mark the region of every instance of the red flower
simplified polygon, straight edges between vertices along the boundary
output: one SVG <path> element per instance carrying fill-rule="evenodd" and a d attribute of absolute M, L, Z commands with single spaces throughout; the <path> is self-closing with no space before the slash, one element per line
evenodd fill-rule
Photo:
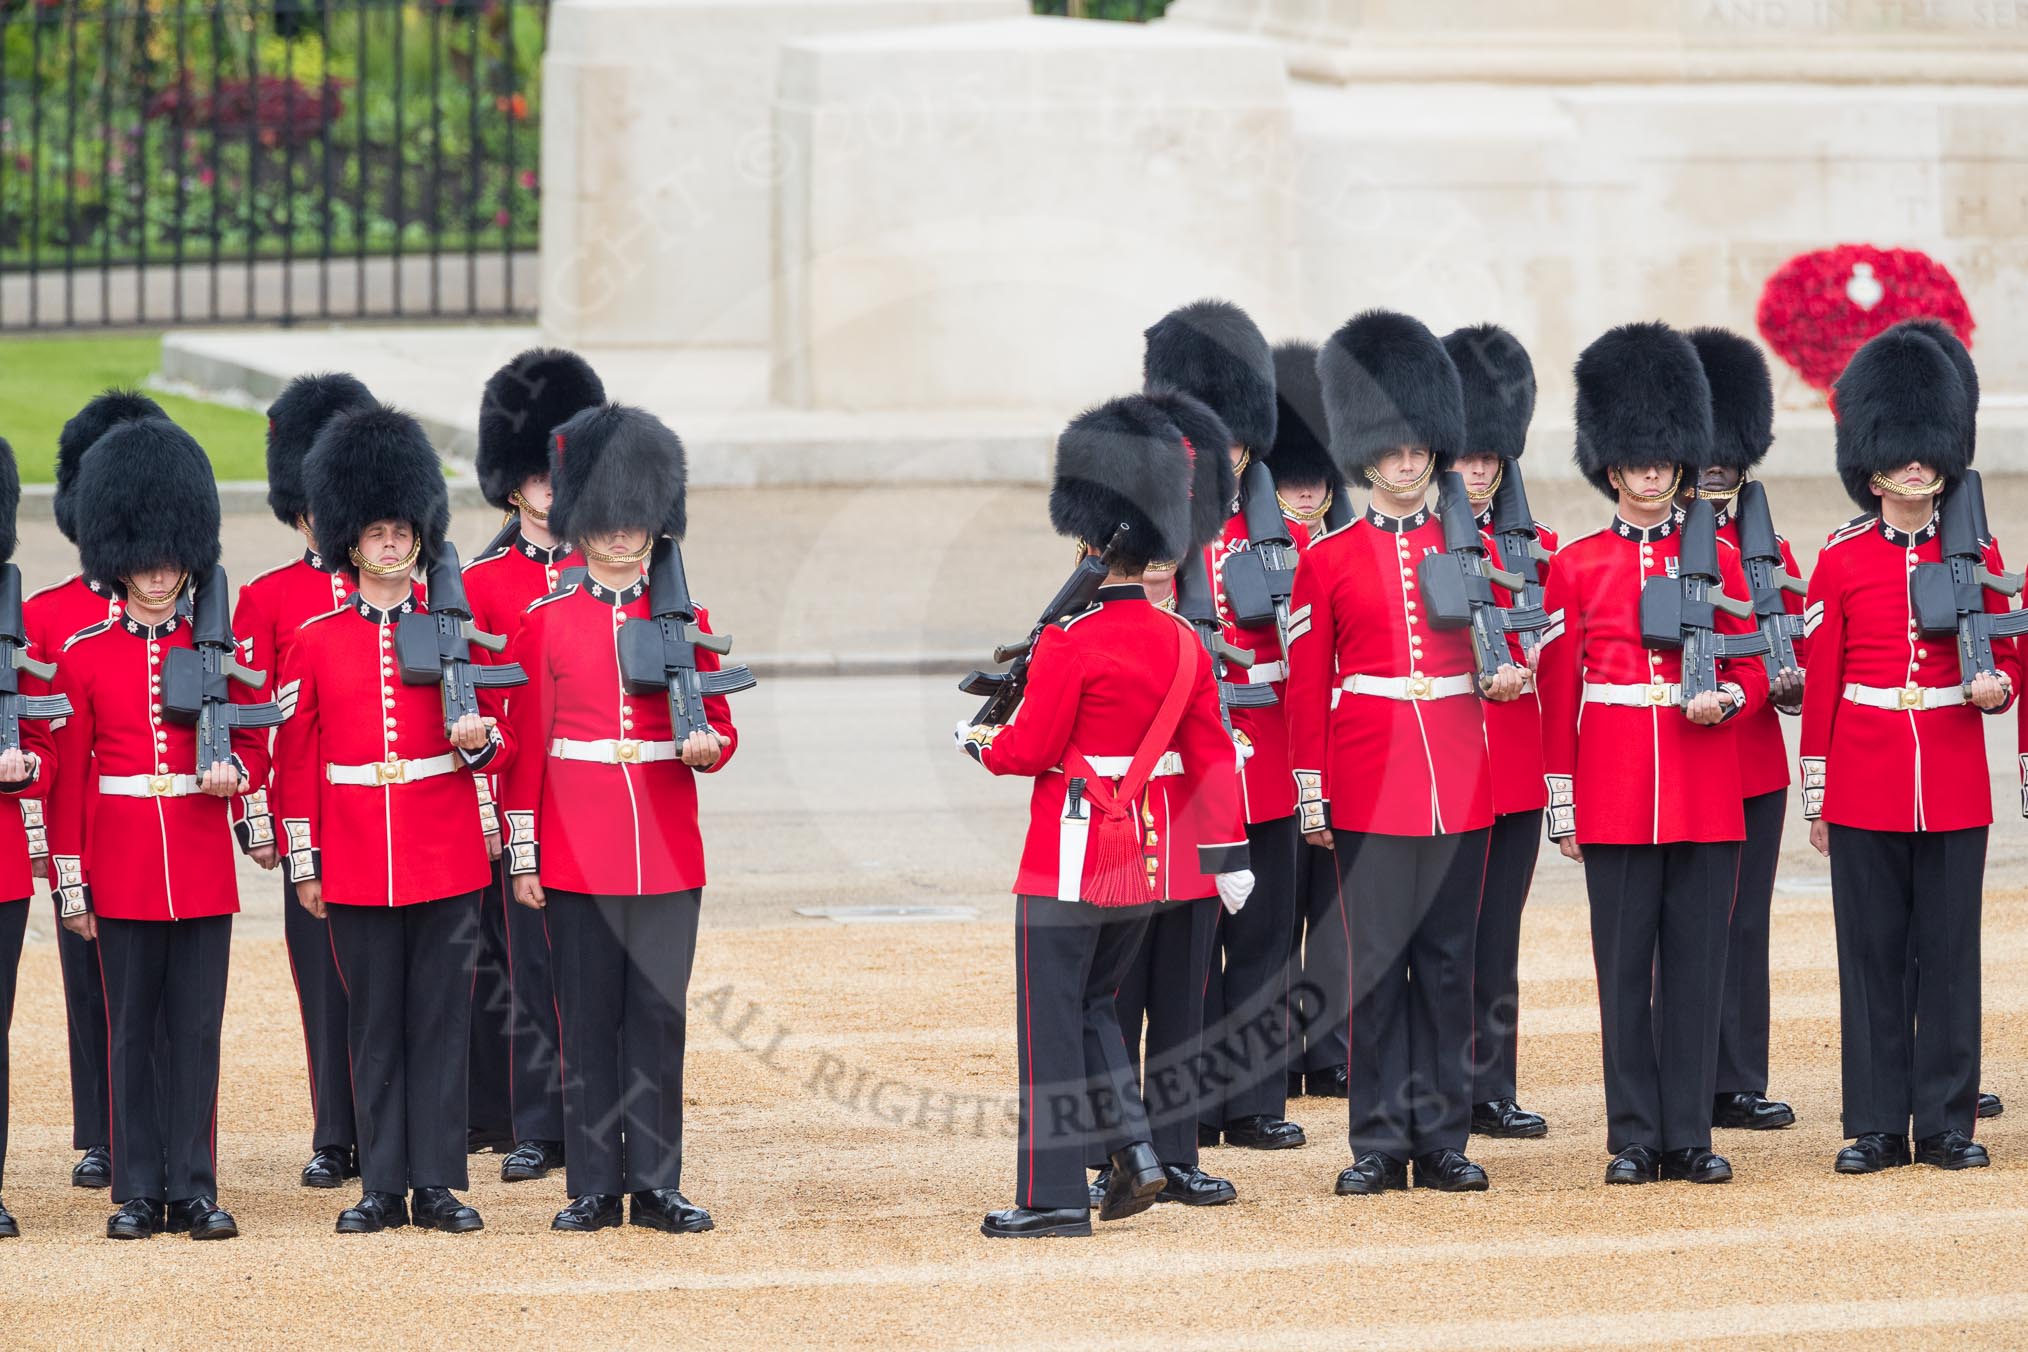
<path fill-rule="evenodd" d="M 1935 317 L 1948 324 L 1969 347 L 1975 324 L 1956 281 L 1944 266 L 1920 251 L 1853 244 L 1801 254 L 1784 263 L 1765 283 L 1757 311 L 1758 328 L 1771 347 L 1814 388 L 1827 392 L 1856 350 L 1874 335 L 1908 318 Z"/>

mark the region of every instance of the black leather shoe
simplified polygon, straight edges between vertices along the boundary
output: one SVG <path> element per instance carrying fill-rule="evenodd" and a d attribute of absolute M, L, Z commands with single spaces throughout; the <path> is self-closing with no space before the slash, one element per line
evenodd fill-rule
<path fill-rule="evenodd" d="M 1661 1177 L 1665 1180 L 1708 1184 L 1725 1183 L 1732 1180 L 1733 1174 L 1729 1162 L 1707 1148 L 1694 1147 L 1665 1152 L 1661 1158 Z"/>
<path fill-rule="evenodd" d="M 1728 1129 L 1769 1130 L 1787 1127 L 1794 1123 L 1795 1115 L 1789 1104 L 1769 1099 L 1759 1092 L 1718 1094 L 1714 1100 L 1713 1127 Z"/>
<path fill-rule="evenodd" d="M 1521 1109 L 1514 1099 L 1501 1099 L 1473 1105 L 1470 1129 L 1472 1133 L 1497 1138 L 1531 1139 L 1545 1136 L 1548 1129 L 1546 1120 L 1537 1114 Z"/>
<path fill-rule="evenodd" d="M 551 1230 L 570 1232 L 588 1232 L 617 1227 L 623 1224 L 623 1198 L 616 1194 L 584 1194 L 574 1199 L 552 1219 Z"/>
<path fill-rule="evenodd" d="M 1223 1135 L 1227 1145 L 1256 1150 L 1278 1150 L 1298 1148 L 1306 1144 L 1306 1137 L 1301 1125 L 1270 1115 L 1252 1115 L 1227 1121 L 1224 1125 Z"/>
<path fill-rule="evenodd" d="M 94 1146 L 88 1148 L 73 1169 L 71 1179 L 72 1187 L 91 1189 L 105 1189 L 111 1187 L 111 1164 L 109 1148 L 105 1146 Z"/>
<path fill-rule="evenodd" d="M 630 1223 L 668 1233 L 688 1233 L 708 1231 L 715 1227 L 709 1212 L 689 1202 L 676 1188 L 636 1191 L 632 1196 Z"/>
<path fill-rule="evenodd" d="M 1090 1184 L 1088 1194 L 1090 1207 L 1095 1209 L 1102 1204 L 1111 1182 L 1111 1167 L 1107 1166 L 1099 1170 Z"/>
<path fill-rule="evenodd" d="M 1092 1232 L 1089 1210 L 1077 1208 L 1042 1210 L 1023 1208 L 1012 1208 L 988 1213 L 981 1226 L 981 1234 L 990 1238 L 1089 1237 Z"/>
<path fill-rule="evenodd" d="M 1132 1216 L 1152 1207 L 1167 1181 L 1164 1169 L 1149 1142 L 1137 1142 L 1112 1153 L 1110 1157 L 1110 1176 L 1107 1189 L 1097 1212 L 1097 1219 L 1109 1222 Z"/>
<path fill-rule="evenodd" d="M 186 1233 L 194 1240 L 217 1240 L 237 1237 L 239 1233 L 234 1217 L 208 1196 L 170 1202 L 167 1212 L 166 1229 L 171 1233 Z"/>
<path fill-rule="evenodd" d="M 122 1240 L 146 1239 L 164 1231 L 166 1222 L 164 1203 L 152 1199 L 136 1198 L 127 1202 L 109 1218 L 106 1230 L 108 1238 Z"/>
<path fill-rule="evenodd" d="M 1309 1072 L 1307 1083 L 1308 1096 L 1346 1098 L 1349 1094 L 1349 1075 L 1346 1066 L 1340 1065 L 1321 1071 Z"/>
<path fill-rule="evenodd" d="M 1609 1184 L 1642 1184 L 1656 1182 L 1659 1177 L 1659 1158 L 1655 1149 L 1643 1144 L 1634 1144 L 1622 1149 L 1609 1164 L 1605 1173 L 1605 1182 Z"/>
<path fill-rule="evenodd" d="M 2004 1105 L 1998 1095 L 1984 1092 L 1980 1092 L 1978 1096 L 1976 1115 L 1980 1120 L 1999 1117 L 2004 1111 Z"/>
<path fill-rule="evenodd" d="M 349 1147 L 325 1146 L 317 1149 L 301 1172 L 301 1186 L 322 1189 L 337 1189 L 349 1178 L 357 1177 L 357 1168 L 353 1150 Z"/>
<path fill-rule="evenodd" d="M 411 1209 L 414 1222 L 419 1227 L 449 1233 L 466 1233 L 483 1229 L 483 1220 L 475 1208 L 459 1201 L 449 1189 L 444 1187 L 415 1188 Z"/>
<path fill-rule="evenodd" d="M 1200 1122 L 1197 1127 L 1197 1142 L 1200 1149 L 1215 1148 L 1221 1144 L 1221 1135 L 1218 1128 Z"/>
<path fill-rule="evenodd" d="M 4 1201 L 0 1201 L 0 1238 L 18 1238 L 20 1234 L 18 1224 L 15 1219 L 6 1209 Z"/>
<path fill-rule="evenodd" d="M 1882 1133 L 1864 1133 L 1839 1151 L 1834 1162 L 1834 1171 L 1841 1174 L 1868 1174 L 1911 1164 L 1911 1152 L 1908 1137 Z"/>
<path fill-rule="evenodd" d="M 1488 1178 L 1483 1168 L 1458 1151 L 1447 1149 L 1418 1156 L 1414 1161 L 1414 1186 L 1448 1192 L 1486 1191 L 1488 1187 Z"/>
<path fill-rule="evenodd" d="M 500 1171 L 502 1181 L 508 1183 L 532 1181 L 546 1177 L 550 1170 L 564 1164 L 561 1142 L 531 1140 L 519 1144 L 503 1161 Z"/>
<path fill-rule="evenodd" d="M 1358 1155 L 1352 1166 L 1341 1172 L 1335 1184 L 1335 1192 L 1342 1196 L 1379 1194 L 1387 1190 L 1404 1190 L 1408 1188 L 1407 1162 L 1377 1150 Z"/>
<path fill-rule="evenodd" d="M 1914 1162 L 1950 1170 L 1987 1167 L 1991 1162 L 1984 1146 L 1978 1144 L 1961 1131 L 1950 1130 L 1915 1141 Z"/>
<path fill-rule="evenodd" d="M 515 1143 L 510 1133 L 484 1128 L 469 1128 L 467 1135 L 467 1154 L 495 1152 L 504 1153 L 512 1149 Z"/>
<path fill-rule="evenodd" d="M 406 1200 L 400 1193 L 365 1191 L 359 1202 L 341 1212 L 335 1226 L 335 1232 L 341 1234 L 368 1234 L 407 1226 L 410 1221 Z"/>
<path fill-rule="evenodd" d="M 1236 1199 L 1236 1188 L 1227 1180 L 1209 1175 L 1196 1166 L 1163 1165 L 1165 1181 L 1157 1197 L 1157 1202 L 1173 1202 L 1191 1206 L 1209 1206 L 1230 1203 Z"/>

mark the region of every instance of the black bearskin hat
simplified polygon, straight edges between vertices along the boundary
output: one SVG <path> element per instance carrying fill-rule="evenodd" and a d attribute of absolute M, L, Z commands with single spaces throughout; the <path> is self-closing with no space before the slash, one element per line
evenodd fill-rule
<path fill-rule="evenodd" d="M 319 431 L 330 418 L 340 412 L 372 406 L 376 402 L 364 384 L 344 372 L 302 375 L 291 381 L 269 407 L 266 458 L 269 485 L 267 499 L 274 516 L 284 524 L 293 527 L 309 511 L 303 483 L 303 462 Z"/>
<path fill-rule="evenodd" d="M 686 531 L 686 455 L 678 435 L 650 412 L 629 405 L 607 404 L 582 410 L 552 431 L 550 463 L 554 496 L 548 525 L 557 538 L 579 544 L 599 532 L 637 528 L 682 540 Z"/>
<path fill-rule="evenodd" d="M 1277 484 L 1308 484 L 1321 482 L 1336 487 L 1343 482 L 1330 456 L 1322 390 L 1317 373 L 1318 348 L 1312 343 L 1297 341 L 1278 345 L 1273 352 L 1278 410 L 1276 442 L 1268 464 Z"/>
<path fill-rule="evenodd" d="M 4 438 L 0 438 L 0 566 L 12 561 L 18 544 L 17 516 L 20 497 L 20 482 L 17 463 L 11 446 Z"/>
<path fill-rule="evenodd" d="M 71 492 L 82 566 L 87 577 L 117 588 L 123 579 L 152 567 L 171 566 L 198 580 L 208 576 L 220 558 L 221 511 L 212 468 L 206 453 L 186 431 L 162 416 L 123 421 L 99 438 L 79 470 Z"/>
<path fill-rule="evenodd" d="M 1524 347 L 1509 331 L 1493 323 L 1454 330 L 1441 340 L 1459 374 L 1465 414 L 1464 454 L 1488 454 L 1517 460 L 1523 455 L 1536 401 L 1537 387 L 1531 360 Z"/>
<path fill-rule="evenodd" d="M 1701 361 L 1711 392 L 1713 440 L 1711 453 L 1705 465 L 1737 470 L 1743 475 L 1761 462 L 1773 442 L 1773 386 L 1766 358 L 1757 344 L 1742 335 L 1719 327 L 1700 327 L 1686 334 Z"/>
<path fill-rule="evenodd" d="M 1386 451 L 1405 446 L 1427 446 L 1439 472 L 1446 470 L 1466 448 L 1463 396 L 1458 373 L 1443 345 L 1425 325 L 1410 316 L 1377 308 L 1355 316 L 1329 338 L 1318 357 L 1318 372 L 1325 403 L 1332 456 L 1346 482 L 1360 482 Z"/>
<path fill-rule="evenodd" d="M 1707 462 L 1713 439 L 1711 388 L 1697 351 L 1683 334 L 1658 321 L 1617 326 L 1596 339 L 1580 354 L 1575 369 L 1576 463 L 1587 479 L 1609 498 L 1618 499 L 1609 477 L 1611 470 L 1663 463 L 1677 464 L 1693 474 Z"/>
<path fill-rule="evenodd" d="M 329 419 L 315 439 L 301 469 L 318 552 L 330 563 L 345 565 L 364 531 L 377 521 L 404 520 L 415 530 L 420 548 L 418 572 L 436 558 L 446 536 L 450 517 L 447 487 L 440 458 L 419 423 L 409 414 L 379 403 L 338 413 Z"/>
<path fill-rule="evenodd" d="M 1934 317 L 1924 317 L 1903 322 L 1895 327 L 1920 333 L 1932 340 L 1952 362 L 1963 386 L 1967 400 L 1965 465 L 1969 467 L 1975 461 L 1976 421 L 1980 403 L 1980 385 L 1975 365 L 1966 347 L 1949 325 Z"/>
<path fill-rule="evenodd" d="M 1229 430 L 1231 436 L 1257 456 L 1269 456 L 1275 441 L 1277 422 L 1275 371 L 1268 342 L 1249 316 L 1237 306 L 1221 300 L 1203 300 L 1172 312 L 1145 331 L 1144 384 L 1181 390 L 1208 405 Z"/>
<path fill-rule="evenodd" d="M 1158 386 L 1145 391 L 1145 398 L 1170 420 L 1182 437 L 1191 462 L 1189 481 L 1192 546 L 1202 549 L 1217 539 L 1234 512 L 1238 490 L 1229 449 L 1234 440 L 1226 425 L 1209 406 L 1185 392 Z"/>
<path fill-rule="evenodd" d="M 97 396 L 67 422 L 59 434 L 55 468 L 55 488 L 52 506 L 59 529 L 74 545 L 79 539 L 70 493 L 86 451 L 113 427 L 123 422 L 141 418 L 163 418 L 167 416 L 156 402 L 136 391 L 114 388 Z"/>
<path fill-rule="evenodd" d="M 1171 562 L 1185 558 L 1191 547 L 1190 462 L 1178 430 L 1165 411 L 1145 396 L 1125 396 L 1086 411 L 1073 419 L 1058 438 L 1049 508 L 1051 524 L 1058 533 L 1137 562 Z"/>
<path fill-rule="evenodd" d="M 1875 473 L 1890 474 L 1913 461 L 1929 465 L 1954 485 L 1970 467 L 1972 406 L 1968 391 L 1946 349 L 1915 327 L 1900 324 L 1870 339 L 1853 357 L 1833 387 L 1838 415 L 1835 445 L 1837 469 L 1850 498 L 1864 511 L 1877 512 L 1880 504 L 1869 483 Z"/>
<path fill-rule="evenodd" d="M 524 351 L 494 373 L 485 386 L 480 413 L 476 464 L 481 490 L 487 502 L 501 511 L 514 511 L 509 498 L 529 477 L 550 471 L 550 433 L 582 411 L 606 403 L 602 381 L 583 358 L 568 350 L 538 348 Z"/>

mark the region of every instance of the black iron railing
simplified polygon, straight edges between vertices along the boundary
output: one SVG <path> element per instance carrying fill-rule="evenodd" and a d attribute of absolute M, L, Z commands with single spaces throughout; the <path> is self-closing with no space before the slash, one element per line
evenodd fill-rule
<path fill-rule="evenodd" d="M 532 311 L 535 287 L 529 257 L 539 233 L 538 98 L 546 0 L 0 0 L 0 330 L 99 324 L 497 315 Z"/>
<path fill-rule="evenodd" d="M 1033 10 L 1036 14 L 1143 22 L 1162 17 L 1169 0 L 1031 0 Z"/>

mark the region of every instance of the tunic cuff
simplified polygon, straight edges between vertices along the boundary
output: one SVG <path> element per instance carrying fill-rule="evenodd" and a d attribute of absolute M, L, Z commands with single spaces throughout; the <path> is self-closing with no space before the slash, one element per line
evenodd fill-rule
<path fill-rule="evenodd" d="M 1306 834 L 1329 829 L 1329 805 L 1322 788 L 1322 771 L 1295 769 L 1293 773 L 1297 789 L 1297 810 L 1299 831 Z"/>
<path fill-rule="evenodd" d="M 287 840 L 287 856 L 288 878 L 291 884 L 321 878 L 321 851 L 313 845 L 309 820 L 301 818 L 285 819 L 281 821 Z"/>
<path fill-rule="evenodd" d="M 481 773 L 474 775 L 474 780 L 481 824 L 483 833 L 489 836 L 499 835 L 501 829 L 496 806 L 487 776 Z"/>
<path fill-rule="evenodd" d="M 1734 682 L 1725 682 L 1721 684 L 1720 689 L 1731 696 L 1731 702 L 1724 707 L 1720 721 L 1721 725 L 1745 712 L 1745 694 L 1742 686 Z"/>
<path fill-rule="evenodd" d="M 49 852 L 42 800 L 38 798 L 24 798 L 19 801 L 25 829 L 28 853 L 31 859 L 47 859 Z"/>
<path fill-rule="evenodd" d="M 39 770 L 39 758 L 36 752 L 24 750 L 24 756 L 28 766 L 28 774 L 23 780 L 7 783 L 0 783 L 0 792 L 9 795 L 16 795 L 24 792 L 33 785 Z"/>
<path fill-rule="evenodd" d="M 52 857 L 52 892 L 57 904 L 59 918 L 71 918 L 91 912 L 91 890 L 82 877 L 81 856 L 57 855 Z"/>
<path fill-rule="evenodd" d="M 1574 803 L 1574 777 L 1567 775 L 1544 774 L 1548 797 L 1547 809 L 1547 835 L 1551 841 L 1561 841 L 1575 836 Z"/>
<path fill-rule="evenodd" d="M 1826 782 L 1826 757 L 1800 757 L 1802 801 L 1805 819 L 1811 821 L 1819 820 L 1822 813 Z"/>
<path fill-rule="evenodd" d="M 455 748 L 459 756 L 466 766 L 475 771 L 484 769 L 497 756 L 502 744 L 497 728 L 491 731 L 487 743 L 476 752 Z"/>
<path fill-rule="evenodd" d="M 270 811 L 266 789 L 246 794 L 241 801 L 242 816 L 231 825 L 240 848 L 244 852 L 275 843 L 274 820 Z"/>
<path fill-rule="evenodd" d="M 502 855 L 510 875 L 537 875 L 539 871 L 539 850 L 535 835 L 533 811 L 510 811 L 506 813 L 508 831 Z"/>
<path fill-rule="evenodd" d="M 1248 843 L 1243 840 L 1235 843 L 1217 844 L 1205 844 L 1198 847 L 1200 873 L 1212 875 L 1250 870 L 1250 853 Z"/>
<path fill-rule="evenodd" d="M 2019 758 L 2022 781 L 2022 811 L 2024 817 L 2028 817 L 2028 755 L 2024 755 Z"/>

